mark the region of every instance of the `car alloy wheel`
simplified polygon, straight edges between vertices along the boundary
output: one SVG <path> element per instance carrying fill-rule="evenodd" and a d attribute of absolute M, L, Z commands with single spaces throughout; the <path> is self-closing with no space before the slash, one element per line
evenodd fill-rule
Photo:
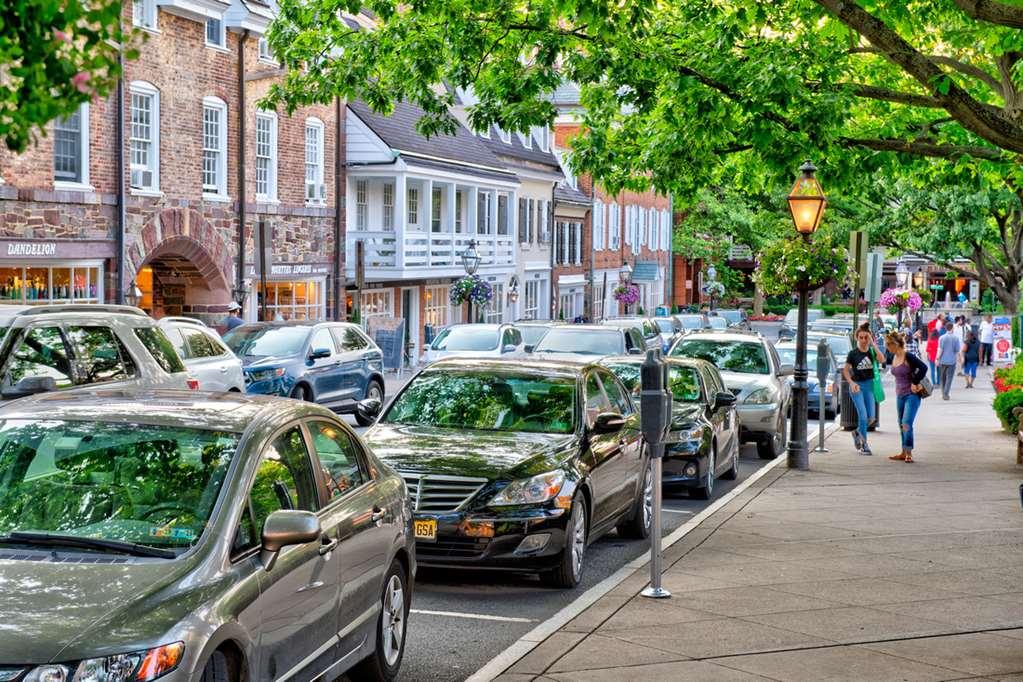
<path fill-rule="evenodd" d="M 401 581 L 397 575 L 392 575 L 389 580 L 385 589 L 383 600 L 383 616 L 381 620 L 381 644 L 383 648 L 383 657 L 388 666 L 394 666 L 401 655 L 403 641 L 405 633 L 405 602 L 404 591 Z"/>
<path fill-rule="evenodd" d="M 705 478 L 704 483 L 707 493 L 708 498 L 712 496 L 715 476 L 716 458 L 716 448 L 712 448 L 709 456 L 708 467 Z"/>
<path fill-rule="evenodd" d="M 370 399 L 377 400 L 382 402 L 383 398 L 383 392 L 378 383 L 374 381 L 370 383 L 370 384 L 367 390 L 366 399 Z"/>
<path fill-rule="evenodd" d="M 571 565 L 574 579 L 578 582 L 581 577 L 586 546 L 586 515 L 581 504 L 573 504 L 571 548 Z"/>

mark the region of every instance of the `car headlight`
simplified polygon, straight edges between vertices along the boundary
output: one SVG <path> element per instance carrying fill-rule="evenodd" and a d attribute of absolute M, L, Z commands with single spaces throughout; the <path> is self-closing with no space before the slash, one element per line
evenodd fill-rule
<path fill-rule="evenodd" d="M 694 427 L 690 426 L 691 427 L 684 427 L 677 431 L 679 441 L 686 441 L 701 440 L 703 433 L 703 428 L 698 426 Z"/>
<path fill-rule="evenodd" d="M 285 368 L 275 368 L 271 369 L 259 370 L 250 372 L 250 375 L 253 381 L 258 381 L 271 380 L 275 378 L 283 376 L 286 372 Z"/>
<path fill-rule="evenodd" d="M 181 660 L 184 648 L 183 642 L 177 642 L 149 650 L 83 660 L 73 669 L 65 665 L 45 665 L 37 667 L 28 673 L 23 682 L 146 682 L 157 679 L 175 669 Z"/>
<path fill-rule="evenodd" d="M 565 481 L 565 475 L 561 472 L 549 472 L 526 479 L 514 480 L 491 499 L 488 506 L 509 506 L 529 504 L 537 504 L 549 501 L 559 493 Z"/>
<path fill-rule="evenodd" d="M 745 398 L 744 402 L 747 404 L 759 404 L 759 405 L 775 403 L 775 394 L 771 388 L 765 387 L 752 392 Z"/>

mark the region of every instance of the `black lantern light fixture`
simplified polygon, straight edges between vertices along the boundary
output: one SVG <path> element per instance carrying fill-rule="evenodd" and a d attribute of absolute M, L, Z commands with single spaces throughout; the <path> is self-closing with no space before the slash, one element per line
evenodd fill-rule
<path fill-rule="evenodd" d="M 793 186 L 787 199 L 790 211 L 796 230 L 806 238 L 818 229 L 827 202 L 820 185 L 815 176 L 817 168 L 811 161 L 807 160 L 800 168 L 801 174 Z"/>
<path fill-rule="evenodd" d="M 124 301 L 126 305 L 137 307 L 140 303 L 143 297 L 143 293 L 136 283 L 132 282 L 129 286 L 128 290 L 124 293 Z"/>
<path fill-rule="evenodd" d="M 481 258 L 477 250 L 477 243 L 474 239 L 469 241 L 467 248 L 461 254 L 462 263 L 466 274 L 470 276 L 475 275 L 481 262 Z"/>

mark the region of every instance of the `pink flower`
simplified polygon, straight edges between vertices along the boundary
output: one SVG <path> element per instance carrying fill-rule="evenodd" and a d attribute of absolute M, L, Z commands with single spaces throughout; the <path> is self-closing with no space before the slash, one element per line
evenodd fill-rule
<path fill-rule="evenodd" d="M 87 93 L 89 90 L 88 83 L 91 77 L 90 73 L 83 71 L 74 74 L 71 80 L 72 85 L 81 93 Z"/>
<path fill-rule="evenodd" d="M 53 32 L 54 39 L 63 42 L 70 44 L 71 42 L 71 38 L 70 34 L 66 32 L 61 30 L 55 29 Z"/>

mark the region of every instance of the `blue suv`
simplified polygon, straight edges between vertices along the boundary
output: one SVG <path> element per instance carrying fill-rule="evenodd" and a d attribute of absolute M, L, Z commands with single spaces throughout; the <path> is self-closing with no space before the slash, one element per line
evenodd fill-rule
<path fill-rule="evenodd" d="M 365 399 L 384 400 L 382 351 L 357 325 L 337 322 L 260 322 L 241 325 L 226 334 L 222 339 L 242 361 L 247 393 L 284 396 L 319 403 L 339 412 L 354 413 L 359 424 L 365 426 L 373 422 L 373 416 L 356 409 L 358 402 Z"/>

